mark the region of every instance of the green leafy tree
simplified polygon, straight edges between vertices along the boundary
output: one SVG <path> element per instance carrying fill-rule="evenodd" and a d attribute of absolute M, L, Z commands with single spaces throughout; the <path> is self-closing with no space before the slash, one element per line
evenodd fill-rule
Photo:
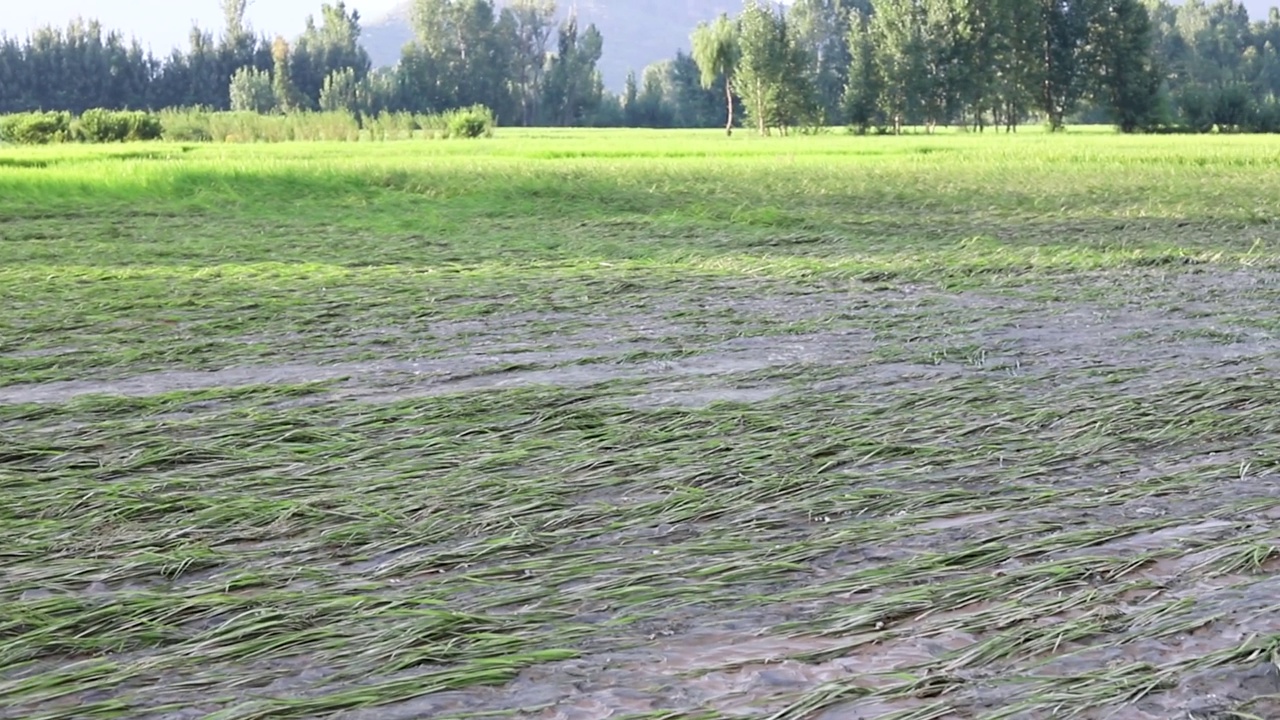
<path fill-rule="evenodd" d="M 878 71 L 883 79 L 882 108 L 891 121 L 895 134 L 901 133 L 905 124 L 920 118 L 929 89 L 927 72 L 929 61 L 925 32 L 925 7 L 917 0 L 883 0 L 877 4 L 871 23 L 870 32 L 877 50 L 876 54 Z"/>
<path fill-rule="evenodd" d="M 510 79 L 512 61 L 510 39 L 502 36 L 500 22 L 489 0 L 416 0 L 411 7 L 411 18 L 416 40 L 404 50 L 399 68 L 405 98 L 412 101 L 415 111 L 432 111 L 483 104 L 496 113 L 499 120 L 506 121 L 514 112 Z"/>
<path fill-rule="evenodd" d="M 841 114 L 842 94 L 848 82 L 848 71 L 852 59 L 848 42 L 852 13 L 870 14 L 870 0 L 793 0 L 788 17 L 798 43 L 806 52 L 809 62 L 806 74 L 811 78 L 816 96 L 825 116 L 833 119 Z"/>
<path fill-rule="evenodd" d="M 571 15 L 561 26 L 558 35 L 558 53 L 550 59 L 546 76 L 543 102 L 544 120 L 551 124 L 567 126 L 582 124 L 595 113 L 603 97 L 603 82 L 597 67 L 603 48 L 603 38 L 593 24 L 579 35 L 576 17 Z"/>
<path fill-rule="evenodd" d="M 738 81 L 737 86 L 748 115 L 754 122 L 760 135 L 768 134 L 770 113 L 778 101 L 778 81 L 783 63 L 781 59 L 785 46 L 781 41 L 771 10 L 756 0 L 749 0 L 738 20 L 740 59 L 737 72 Z"/>
<path fill-rule="evenodd" d="M 1093 75 L 1096 79 L 1098 99 L 1108 108 L 1118 128 L 1126 134 L 1161 123 L 1160 75 L 1152 56 L 1152 28 L 1147 9 L 1136 0 L 1109 0 L 1093 18 L 1091 45 L 1095 48 Z"/>
<path fill-rule="evenodd" d="M 773 127 L 785 133 L 789 127 L 816 122 L 820 113 L 808 69 L 810 65 L 808 56 L 788 24 L 784 11 L 773 9 L 756 0 L 750 0 L 738 20 L 740 57 L 737 73 L 737 87 L 749 116 L 754 122 L 760 134 L 767 135 Z"/>
<path fill-rule="evenodd" d="M 551 39 L 554 35 L 556 6 L 554 0 L 513 0 L 503 12 L 507 39 L 510 49 L 512 83 L 519 106 L 519 117 L 523 125 L 532 125 L 539 118 Z"/>
<path fill-rule="evenodd" d="M 229 90 L 230 106 L 233 111 L 244 111 L 265 114 L 271 112 L 277 105 L 272 79 L 270 73 L 251 67 L 244 67 L 236 71 L 231 80 Z"/>
<path fill-rule="evenodd" d="M 357 83 L 355 95 L 356 103 L 353 109 L 365 116 L 374 116 L 385 111 L 401 110 L 406 106 L 400 96 L 401 91 L 395 71 L 379 70 L 367 75 Z"/>
<path fill-rule="evenodd" d="M 669 128 L 675 125 L 673 104 L 668 92 L 667 79 L 670 62 L 667 61 L 645 67 L 640 90 L 634 106 L 634 117 L 636 126 L 654 128 Z"/>
<path fill-rule="evenodd" d="M 288 42 L 282 36 L 277 36 L 272 46 L 273 68 L 273 90 L 278 109 L 286 113 L 305 108 L 304 99 L 292 82 L 290 68 L 290 50 Z"/>
<path fill-rule="evenodd" d="M 884 83 L 877 60 L 875 47 L 870 32 L 870 19 L 867 13 L 855 11 L 851 18 L 848 42 L 850 53 L 850 64 L 847 74 L 847 81 L 842 100 L 845 116 L 857 131 L 864 134 L 874 126 L 883 126 L 883 114 L 880 110 Z"/>
<path fill-rule="evenodd" d="M 356 78 L 356 74 L 354 68 L 343 68 L 332 72 L 326 77 L 319 96 L 319 106 L 321 110 L 329 112 L 338 111 L 355 111 L 359 106 L 359 92 L 360 82 Z"/>
<path fill-rule="evenodd" d="M 357 82 L 363 80 L 372 69 L 368 54 L 360 44 L 362 31 L 359 12 L 348 10 L 344 2 L 322 4 L 319 25 L 314 16 L 308 16 L 302 33 L 294 43 L 290 59 L 291 78 L 301 98 L 300 102 L 309 107 L 316 106 L 325 81 L 333 72 L 348 69 L 352 71 Z"/>
<path fill-rule="evenodd" d="M 624 125 L 632 127 L 636 127 L 641 125 L 638 102 L 639 98 L 639 88 L 635 71 L 629 71 L 624 84 L 624 91 L 620 101 L 622 107 Z"/>
<path fill-rule="evenodd" d="M 726 110 L 726 134 L 731 135 L 734 122 L 734 100 L 733 85 L 741 54 L 736 27 L 727 15 L 721 14 L 713 23 L 700 23 L 691 35 L 692 57 L 700 72 L 700 80 L 703 87 L 708 89 L 718 82 L 723 82 Z"/>
<path fill-rule="evenodd" d="M 716 127 L 725 113 L 726 98 L 714 82 L 712 87 L 704 87 L 701 69 L 690 53 L 678 52 L 675 57 L 667 66 L 664 81 L 672 106 L 673 125 L 684 128 Z M 736 102 L 731 93 L 726 100 L 730 103 Z"/>
<path fill-rule="evenodd" d="M 1038 35 L 1041 49 L 1041 63 L 1037 70 L 1036 83 L 1039 87 L 1038 107 L 1051 131 L 1064 128 L 1066 116 L 1073 111 L 1088 88 L 1088 73 L 1091 64 L 1086 53 L 1093 49 L 1087 46 L 1098 0 L 1038 0 L 1041 13 Z"/>
<path fill-rule="evenodd" d="M 219 80 L 223 91 L 217 99 L 215 107 L 226 108 L 230 100 L 226 93 L 228 79 L 244 68 L 254 68 L 264 72 L 269 72 L 273 65 L 271 46 L 265 39 L 260 40 L 254 37 L 246 19 L 248 0 L 221 0 L 225 23 L 224 33 L 217 51 L 217 60 Z"/>

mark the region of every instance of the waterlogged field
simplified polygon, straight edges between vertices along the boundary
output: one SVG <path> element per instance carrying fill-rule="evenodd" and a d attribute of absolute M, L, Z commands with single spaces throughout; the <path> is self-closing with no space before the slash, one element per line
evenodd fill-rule
<path fill-rule="evenodd" d="M 1280 143 L 1270 138 L 1125 138 L 1102 134 L 726 140 L 717 133 L 508 133 L 480 143 L 0 149 L 0 717 L 32 719 L 464 718 L 605 719 L 1278 718 L 1280 710 Z"/>

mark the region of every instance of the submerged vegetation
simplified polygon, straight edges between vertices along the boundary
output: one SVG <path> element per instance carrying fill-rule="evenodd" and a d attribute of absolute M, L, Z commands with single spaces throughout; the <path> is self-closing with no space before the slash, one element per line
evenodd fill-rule
<path fill-rule="evenodd" d="M 453 718 L 561 711 L 583 717 L 949 718 L 1198 716 L 1277 717 L 1280 654 L 1277 337 L 1280 150 L 1266 138 L 1214 136 L 1196 140 L 1089 133 L 761 139 L 705 133 L 510 130 L 485 143 L 57 146 L 0 151 L 0 553 L 0 716 L 30 718 Z"/>

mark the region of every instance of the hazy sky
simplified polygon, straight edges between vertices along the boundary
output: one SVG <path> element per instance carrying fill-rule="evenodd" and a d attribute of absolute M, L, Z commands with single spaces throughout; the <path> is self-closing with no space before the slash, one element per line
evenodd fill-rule
<path fill-rule="evenodd" d="M 164 54 L 174 45 L 184 45 L 193 21 L 217 35 L 223 26 L 220 0 L 0 0 L 0 32 L 23 37 L 36 27 L 49 24 L 62 26 L 77 16 L 100 19 L 105 28 L 122 30 L 127 35 L 137 36 L 144 45 L 150 44 L 157 54 Z M 307 15 L 317 15 L 324 0 L 249 0 L 248 19 L 256 32 L 273 34 L 280 33 L 290 38 L 301 32 Z M 376 20 L 397 4 L 398 0 L 346 0 L 347 7 L 358 9 L 365 20 Z"/>

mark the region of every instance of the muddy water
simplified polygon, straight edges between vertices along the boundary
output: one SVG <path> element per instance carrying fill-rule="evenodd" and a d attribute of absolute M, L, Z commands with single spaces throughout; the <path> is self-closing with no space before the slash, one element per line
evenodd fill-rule
<path fill-rule="evenodd" d="M 601 720 L 657 710 L 689 711 L 710 708 L 730 716 L 753 717 L 785 707 L 797 694 L 822 684 L 853 680 L 870 690 L 891 685 L 890 674 L 929 664 L 947 647 L 947 642 L 908 640 L 879 644 L 860 643 L 858 639 L 758 634 L 695 633 L 667 639 L 643 650 L 596 656 L 531 668 L 505 688 L 439 694 L 395 706 L 340 714 L 343 720 L 407 720 L 461 712 L 482 707 L 543 708 L 520 716 L 548 720 Z M 832 653 L 840 657 L 812 664 L 789 658 Z"/>

